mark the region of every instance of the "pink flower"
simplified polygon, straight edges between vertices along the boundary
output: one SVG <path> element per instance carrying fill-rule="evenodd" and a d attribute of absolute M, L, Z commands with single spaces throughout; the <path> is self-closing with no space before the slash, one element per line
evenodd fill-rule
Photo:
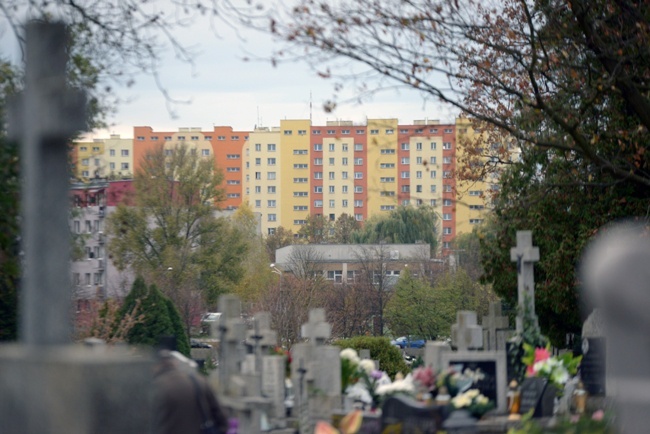
<path fill-rule="evenodd" d="M 592 419 L 596 421 L 600 421 L 603 420 L 604 416 L 604 411 L 602 410 L 596 410 L 592 415 Z"/>
<path fill-rule="evenodd" d="M 539 347 L 535 349 L 535 358 L 534 363 L 535 363 L 549 359 L 551 356 L 549 351 L 545 348 L 539 348 Z"/>

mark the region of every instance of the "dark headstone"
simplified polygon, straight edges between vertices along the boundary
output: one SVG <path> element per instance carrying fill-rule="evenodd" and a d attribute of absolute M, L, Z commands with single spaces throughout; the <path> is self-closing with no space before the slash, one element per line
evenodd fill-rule
<path fill-rule="evenodd" d="M 495 360 L 477 361 L 466 361 L 459 359 L 450 360 L 452 365 L 462 365 L 461 373 L 468 369 L 475 372 L 478 370 L 484 374 L 484 378 L 476 382 L 471 388 L 479 389 L 481 393 L 495 403 L 496 403 L 498 398 L 497 377 L 497 363 Z"/>
<path fill-rule="evenodd" d="M 526 414 L 533 408 L 533 417 L 544 417 L 553 415 L 554 401 L 556 394 L 556 390 L 554 386 L 548 382 L 545 378 L 534 377 L 532 378 L 526 378 L 521 385 L 521 395 L 520 414 Z"/>
<path fill-rule="evenodd" d="M 582 347 L 583 357 L 580 367 L 580 376 L 587 391 L 590 396 L 602 396 L 606 394 L 605 381 L 606 368 L 605 349 L 605 338 L 601 337 L 584 338 Z"/>
<path fill-rule="evenodd" d="M 402 427 L 398 432 L 409 433 L 436 434 L 442 427 L 442 422 L 446 416 L 447 407 L 443 406 L 427 406 L 409 397 L 397 395 L 389 397 L 384 403 L 382 407 L 382 425 L 385 431 L 392 432 L 390 427 Z"/>

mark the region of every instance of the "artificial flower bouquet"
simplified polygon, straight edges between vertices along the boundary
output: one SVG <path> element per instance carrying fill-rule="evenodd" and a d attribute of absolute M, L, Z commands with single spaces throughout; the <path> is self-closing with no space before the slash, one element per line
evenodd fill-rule
<path fill-rule="evenodd" d="M 576 375 L 583 356 L 574 357 L 571 353 L 566 353 L 560 356 L 551 356 L 550 347 L 548 344 L 545 348 L 535 347 L 523 342 L 524 354 L 521 361 L 527 366 L 526 376 L 531 377 L 541 377 L 545 378 L 556 387 L 558 395 L 562 394 L 566 383 L 571 377 Z"/>
<path fill-rule="evenodd" d="M 467 410 L 474 416 L 480 419 L 483 415 L 494 408 L 494 403 L 488 398 L 480 393 L 479 389 L 470 389 L 465 392 L 460 393 L 451 399 L 451 404 L 454 409 L 462 409 Z"/>

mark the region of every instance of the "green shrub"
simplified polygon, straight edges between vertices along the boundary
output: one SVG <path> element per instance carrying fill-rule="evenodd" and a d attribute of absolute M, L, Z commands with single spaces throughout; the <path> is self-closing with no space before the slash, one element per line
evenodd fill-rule
<path fill-rule="evenodd" d="M 390 343 L 389 338 L 381 337 L 358 336 L 352 338 L 335 341 L 333 344 L 342 348 L 353 348 L 358 352 L 363 349 L 370 349 L 370 358 L 374 360 L 378 360 L 380 369 L 385 372 L 393 379 L 396 373 L 400 372 L 406 375 L 410 370 L 408 366 L 405 362 L 399 349 Z"/>

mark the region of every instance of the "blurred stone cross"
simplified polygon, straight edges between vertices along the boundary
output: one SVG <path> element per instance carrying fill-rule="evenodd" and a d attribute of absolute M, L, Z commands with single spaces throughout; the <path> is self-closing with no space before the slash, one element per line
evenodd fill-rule
<path fill-rule="evenodd" d="M 516 247 L 511 248 L 510 252 L 512 261 L 517 263 L 518 289 L 518 302 L 520 310 L 516 319 L 516 330 L 518 334 L 524 332 L 523 315 L 523 310 L 527 308 L 533 320 L 536 328 L 538 327 L 535 313 L 534 284 L 534 263 L 539 261 L 539 248 L 532 245 L 532 231 L 518 231 L 516 236 L 517 242 Z"/>
<path fill-rule="evenodd" d="M 30 345 L 57 345 L 71 342 L 72 327 L 71 314 L 71 286 L 69 269 L 70 249 L 70 233 L 68 219 L 68 190 L 69 176 L 68 145 L 75 134 L 86 128 L 85 99 L 83 92 L 68 88 L 66 83 L 68 35 L 64 24 L 32 22 L 26 28 L 26 49 L 25 90 L 10 103 L 9 118 L 9 138 L 21 142 L 21 169 L 23 178 L 22 203 L 22 248 L 24 252 L 24 270 L 22 274 L 19 333 L 21 342 Z"/>

